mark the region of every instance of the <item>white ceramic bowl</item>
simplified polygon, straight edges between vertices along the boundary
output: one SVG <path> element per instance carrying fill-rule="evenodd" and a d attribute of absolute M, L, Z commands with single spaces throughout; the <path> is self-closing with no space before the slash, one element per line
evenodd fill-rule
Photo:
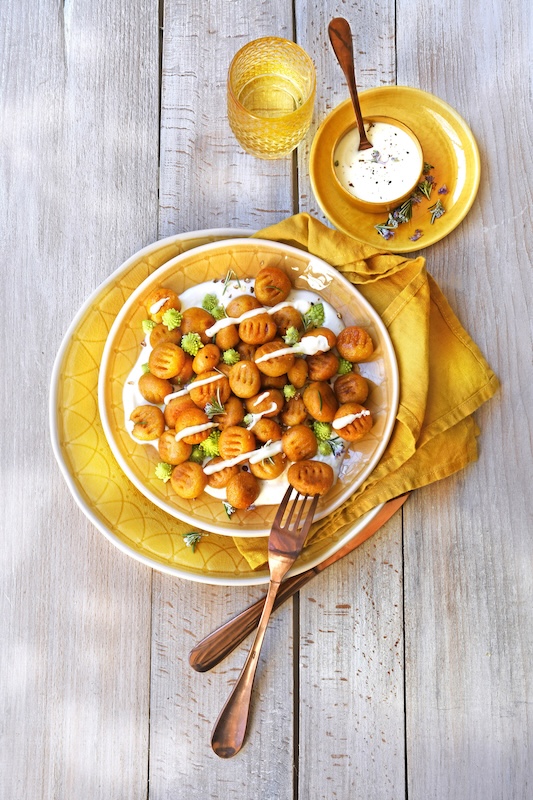
<path fill-rule="evenodd" d="M 204 493 L 196 500 L 184 500 L 175 496 L 169 483 L 163 483 L 154 476 L 154 466 L 160 460 L 154 447 L 136 443 L 126 430 L 122 401 L 124 383 L 138 357 L 143 337 L 141 322 L 147 315 L 142 301 L 157 285 L 172 288 L 179 294 L 192 286 L 215 278 L 223 279 L 230 268 L 239 278 L 254 277 L 263 266 L 275 265 L 289 273 L 294 287 L 314 290 L 341 313 L 345 326 L 357 324 L 368 329 L 376 347 L 372 359 L 360 365 L 360 373 L 369 380 L 371 390 L 367 404 L 373 414 L 374 425 L 369 435 L 351 447 L 337 482 L 320 502 L 315 519 L 322 519 L 341 505 L 370 474 L 381 457 L 391 434 L 397 410 L 399 391 L 397 363 L 391 341 L 379 316 L 351 283 L 327 263 L 301 250 L 275 242 L 251 238 L 227 240 L 198 247 L 167 262 L 143 281 L 127 300 L 113 323 L 104 350 L 99 371 L 98 402 L 102 425 L 111 449 L 122 470 L 143 495 L 165 512 L 200 529 L 229 536 L 268 536 L 276 510 L 276 506 L 258 506 L 253 510 L 237 511 L 229 520 L 220 501 Z"/>

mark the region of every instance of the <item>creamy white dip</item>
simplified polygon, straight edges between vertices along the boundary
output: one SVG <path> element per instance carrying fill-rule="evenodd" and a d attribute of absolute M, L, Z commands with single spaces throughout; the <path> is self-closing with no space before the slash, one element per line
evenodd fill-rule
<path fill-rule="evenodd" d="M 358 150 L 360 138 L 357 127 L 350 130 L 341 138 L 334 152 L 334 167 L 336 176 L 343 187 L 352 195 L 364 201 L 373 202 L 390 202 L 402 196 L 412 188 L 420 176 L 423 168 L 423 159 L 417 144 L 409 134 L 401 128 L 388 123 L 377 121 L 373 123 L 365 123 L 365 129 L 373 147 L 363 151 Z"/>

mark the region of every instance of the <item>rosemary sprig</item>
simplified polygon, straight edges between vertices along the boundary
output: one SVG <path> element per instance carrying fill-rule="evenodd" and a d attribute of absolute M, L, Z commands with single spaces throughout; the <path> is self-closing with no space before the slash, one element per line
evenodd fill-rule
<path fill-rule="evenodd" d="M 430 224 L 432 224 L 446 212 L 446 211 L 439 198 L 436 203 L 429 207 L 428 209 L 431 213 L 431 217 Z"/>
<path fill-rule="evenodd" d="M 220 398 L 220 388 L 217 388 L 217 394 L 216 398 L 212 396 L 211 402 L 207 403 L 204 409 L 205 414 L 207 415 L 210 420 L 214 416 L 220 414 L 225 414 L 226 412 Z"/>
<path fill-rule="evenodd" d="M 426 179 L 418 185 L 418 190 L 428 199 L 430 199 L 431 194 L 433 187 L 433 181 Z"/>
<path fill-rule="evenodd" d="M 229 269 L 225 277 L 224 282 L 224 288 L 222 294 L 224 295 L 231 281 L 235 280 L 237 284 L 237 288 L 241 288 L 240 281 L 237 276 L 233 269 Z"/>
<path fill-rule="evenodd" d="M 222 501 L 222 504 L 226 513 L 228 517 L 228 519 L 231 519 L 231 515 L 235 512 L 236 509 L 228 502 L 226 501 Z"/>
<path fill-rule="evenodd" d="M 192 552 L 194 553 L 197 545 L 200 541 L 203 534 L 196 532 L 192 532 L 185 534 L 183 534 L 183 538 L 184 542 L 187 547 L 191 547 Z"/>
<path fill-rule="evenodd" d="M 398 209 L 393 212 L 393 217 L 397 219 L 401 223 L 408 222 L 412 219 L 413 203 L 413 197 L 412 195 L 400 205 Z"/>

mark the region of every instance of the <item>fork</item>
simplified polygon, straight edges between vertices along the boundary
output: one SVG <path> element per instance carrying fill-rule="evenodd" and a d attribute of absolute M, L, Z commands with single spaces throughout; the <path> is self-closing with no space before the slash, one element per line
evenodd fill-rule
<path fill-rule="evenodd" d="M 268 623 L 281 582 L 301 551 L 313 520 L 319 496 L 304 496 L 295 520 L 291 526 L 292 519 L 295 514 L 300 496 L 297 492 L 284 525 L 282 525 L 283 517 L 289 503 L 293 489 L 289 487 L 283 498 L 273 523 L 268 542 L 268 560 L 270 575 L 268 590 L 263 609 L 254 640 L 238 679 L 216 722 L 211 739 L 212 750 L 221 758 L 230 758 L 240 751 L 244 741 L 248 722 L 253 684 L 261 648 Z M 307 500 L 311 500 L 303 523 L 300 527 Z"/>

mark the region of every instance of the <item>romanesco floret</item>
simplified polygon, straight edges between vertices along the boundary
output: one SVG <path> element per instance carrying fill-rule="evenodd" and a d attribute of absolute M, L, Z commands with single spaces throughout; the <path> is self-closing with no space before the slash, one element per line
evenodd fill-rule
<path fill-rule="evenodd" d="M 144 319 L 142 322 L 142 329 L 145 334 L 149 334 L 152 331 L 156 324 L 155 321 L 148 319 Z"/>
<path fill-rule="evenodd" d="M 318 453 L 324 456 L 328 456 L 332 454 L 332 450 L 329 441 L 324 440 L 326 441 L 320 441 L 318 444 Z"/>
<path fill-rule="evenodd" d="M 240 356 L 237 350 L 232 348 L 225 350 L 222 354 L 222 359 L 224 363 L 230 366 L 240 361 Z"/>
<path fill-rule="evenodd" d="M 308 312 L 307 311 L 303 316 L 305 330 L 312 328 L 324 326 L 325 317 L 324 308 L 322 303 L 317 303 L 312 305 Z"/>
<path fill-rule="evenodd" d="M 213 430 L 205 440 L 200 443 L 200 448 L 207 457 L 214 457 L 220 455 L 219 450 L 218 443 L 221 433 L 219 430 Z"/>
<path fill-rule="evenodd" d="M 191 453 L 189 457 L 189 460 L 202 465 L 205 458 L 205 454 L 199 445 L 193 445 Z"/>
<path fill-rule="evenodd" d="M 181 325 L 183 315 L 176 309 L 172 308 L 165 311 L 162 317 L 162 322 L 169 330 L 173 330 L 177 328 Z"/>
<path fill-rule="evenodd" d="M 155 468 L 155 476 L 159 479 L 166 483 L 170 480 L 171 474 L 173 469 L 172 465 L 164 462 L 159 462 Z"/>
<path fill-rule="evenodd" d="M 325 422 L 315 421 L 313 424 L 313 429 L 316 436 L 319 441 L 326 441 L 331 437 L 332 433 L 332 428 L 330 424 Z"/>
<path fill-rule="evenodd" d="M 320 441 L 318 445 L 318 450 L 321 455 L 328 456 L 332 454 L 336 456 L 343 452 L 344 448 L 343 440 L 340 437 L 334 436 L 328 440 Z"/>
<path fill-rule="evenodd" d="M 339 366 L 337 371 L 339 375 L 344 375 L 352 371 L 353 366 L 351 362 L 341 357 L 339 360 Z"/>
<path fill-rule="evenodd" d="M 283 338 L 285 342 L 288 346 L 292 346 L 296 344 L 300 341 L 300 334 L 297 328 L 293 326 L 289 326 Z"/>
<path fill-rule="evenodd" d="M 212 315 L 217 321 L 226 317 L 226 313 L 224 307 L 220 305 L 219 305 L 215 307 L 211 313 Z"/>
<path fill-rule="evenodd" d="M 218 297 L 214 294 L 206 294 L 202 302 L 202 308 L 212 314 L 213 309 L 219 304 Z"/>
<path fill-rule="evenodd" d="M 226 317 L 226 313 L 224 307 L 220 304 L 218 299 L 215 294 L 207 294 L 204 298 L 202 302 L 202 308 L 212 315 L 216 321 Z"/>
<path fill-rule="evenodd" d="M 291 384 L 285 384 L 283 388 L 283 393 L 286 400 L 288 400 L 296 396 L 296 388 Z"/>
<path fill-rule="evenodd" d="M 204 346 L 198 333 L 189 332 L 182 337 L 181 342 L 181 348 L 187 353 L 192 356 L 196 356 L 200 349 Z"/>

